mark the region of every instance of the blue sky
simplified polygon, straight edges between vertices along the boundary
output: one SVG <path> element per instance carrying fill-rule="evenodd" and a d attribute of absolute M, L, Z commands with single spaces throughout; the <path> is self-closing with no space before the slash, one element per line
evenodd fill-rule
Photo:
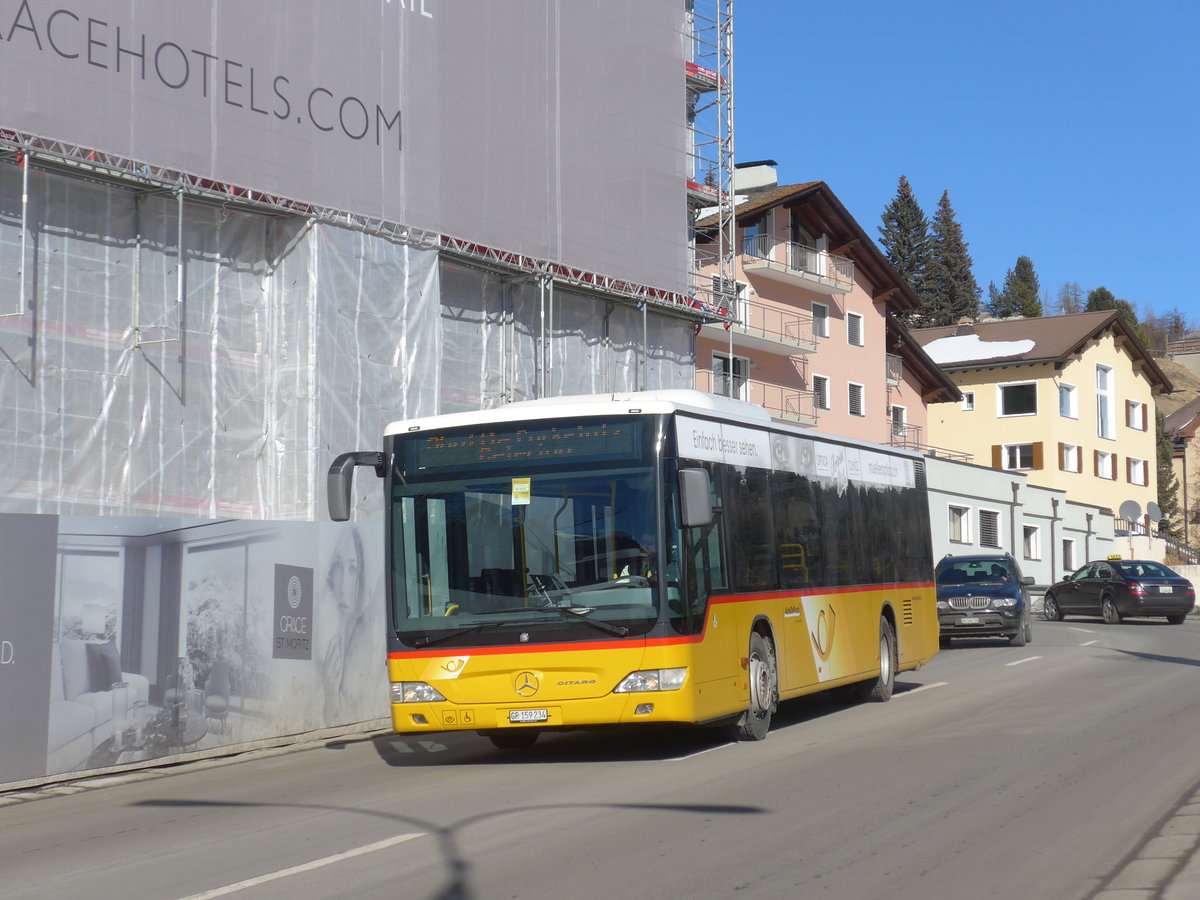
<path fill-rule="evenodd" d="M 1102 284 L 1142 313 L 1178 308 L 1193 322 L 1200 321 L 1200 292 L 1194 274 L 1200 242 L 1200 3 L 1178 0 L 1115 3 L 1110 0 L 983 3 L 966 0 L 879 0 L 818 4 L 795 0 L 743 0 L 735 5 L 735 154 L 738 162 L 775 158 L 781 183 L 824 180 L 872 238 L 902 173 L 907 176 L 923 209 L 931 218 L 943 190 L 947 190 L 974 260 L 974 272 L 986 299 L 989 280 L 999 285 L 1020 254 L 1030 257 L 1052 304 L 1062 283 L 1077 280 L 1085 292 Z"/>

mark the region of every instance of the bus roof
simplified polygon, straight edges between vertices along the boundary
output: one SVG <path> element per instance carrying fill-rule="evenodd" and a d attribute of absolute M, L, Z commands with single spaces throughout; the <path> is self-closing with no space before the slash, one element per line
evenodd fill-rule
<path fill-rule="evenodd" d="M 393 422 L 385 430 L 386 436 L 418 431 L 499 423 L 596 415 L 622 415 L 636 411 L 643 414 L 666 414 L 678 411 L 697 413 L 739 423 L 766 426 L 775 424 L 766 410 L 754 404 L 688 389 L 564 396 L 517 402 L 486 410 L 453 413 Z"/>

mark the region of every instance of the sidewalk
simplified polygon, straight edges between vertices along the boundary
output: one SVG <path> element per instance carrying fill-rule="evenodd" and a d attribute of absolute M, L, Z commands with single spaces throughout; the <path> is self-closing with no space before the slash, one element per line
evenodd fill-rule
<path fill-rule="evenodd" d="M 1196 786 L 1162 824 L 1157 833 L 1150 836 L 1129 860 L 1111 876 L 1098 892 L 1090 895 L 1089 900 L 1133 900 L 1142 898 L 1160 900 L 1195 900 L 1200 897 L 1200 786 Z"/>

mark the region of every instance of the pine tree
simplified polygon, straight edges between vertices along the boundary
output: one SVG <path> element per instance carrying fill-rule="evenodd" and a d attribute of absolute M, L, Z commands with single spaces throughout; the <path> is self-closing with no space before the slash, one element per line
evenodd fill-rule
<path fill-rule="evenodd" d="M 1150 337 L 1140 323 L 1137 315 L 1133 307 L 1128 301 L 1116 298 L 1106 287 L 1101 286 L 1089 292 L 1085 311 L 1117 310 L 1145 346 L 1149 347 L 1151 343 Z"/>
<path fill-rule="evenodd" d="M 918 310 L 924 305 L 928 291 L 927 278 L 932 254 L 931 239 L 928 220 L 917 202 L 906 176 L 900 175 L 896 196 L 885 208 L 879 229 L 881 245 L 888 260 L 916 294 L 920 303 Z"/>
<path fill-rule="evenodd" d="M 1019 256 L 1015 266 L 1006 273 L 1003 290 L 993 294 L 989 287 L 989 311 L 992 315 L 1003 318 L 1020 317 L 1030 318 L 1042 316 L 1042 305 L 1039 297 L 1040 284 L 1030 258 L 1026 256 Z"/>
<path fill-rule="evenodd" d="M 950 202 L 949 193 L 945 191 L 940 200 L 931 227 L 933 259 L 929 268 L 929 299 L 920 312 L 920 325 L 943 325 L 954 324 L 962 317 L 977 318 L 981 291 L 972 272 L 972 260 L 960 226 Z"/>
<path fill-rule="evenodd" d="M 1183 535 L 1182 520 L 1178 499 L 1178 482 L 1173 469 L 1173 459 L 1174 449 L 1172 440 L 1165 433 L 1165 416 L 1160 411 L 1156 414 L 1157 466 L 1157 495 L 1162 517 L 1157 527 L 1160 534 L 1167 537 L 1178 538 Z"/>

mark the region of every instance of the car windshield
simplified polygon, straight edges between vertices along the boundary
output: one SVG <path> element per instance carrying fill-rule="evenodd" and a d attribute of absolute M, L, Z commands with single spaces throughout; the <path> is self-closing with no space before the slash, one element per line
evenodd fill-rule
<path fill-rule="evenodd" d="M 1004 560 L 960 559 L 962 560 L 945 561 L 939 565 L 936 574 L 936 580 L 939 585 L 954 586 L 984 583 L 995 583 L 1007 581 L 1011 576 L 1010 568 Z"/>
<path fill-rule="evenodd" d="M 1131 561 L 1127 562 L 1119 562 L 1114 564 L 1119 573 L 1126 578 L 1165 578 L 1178 577 L 1173 571 L 1162 565 L 1152 561 Z"/>
<path fill-rule="evenodd" d="M 398 633 L 416 646 L 452 641 L 459 636 L 477 642 L 506 628 L 554 630 L 556 639 L 594 639 L 598 631 L 620 636 L 644 632 L 657 620 L 657 568 L 654 479 L 650 468 L 538 474 L 398 485 L 392 507 L 394 578 L 393 622 Z"/>

